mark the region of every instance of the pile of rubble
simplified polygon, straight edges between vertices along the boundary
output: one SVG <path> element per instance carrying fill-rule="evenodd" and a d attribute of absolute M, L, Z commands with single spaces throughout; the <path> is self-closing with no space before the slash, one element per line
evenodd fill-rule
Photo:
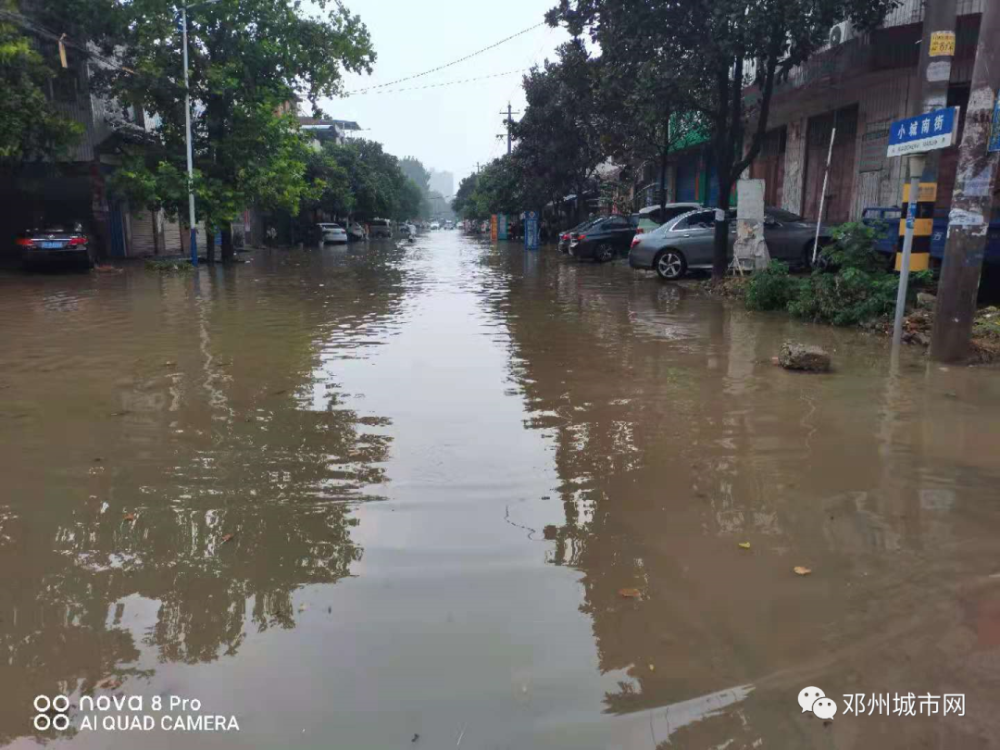
<path fill-rule="evenodd" d="M 971 349 L 972 355 L 970 359 L 982 363 L 991 363 L 1000 361 L 1000 307 L 990 306 L 977 311 L 973 326 Z M 935 296 L 922 292 L 917 295 L 917 307 L 904 318 L 902 340 L 906 343 L 929 347 L 934 318 Z"/>

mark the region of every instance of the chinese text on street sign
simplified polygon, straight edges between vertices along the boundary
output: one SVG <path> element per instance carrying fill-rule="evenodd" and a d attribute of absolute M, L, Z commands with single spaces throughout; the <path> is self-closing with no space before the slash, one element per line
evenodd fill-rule
<path fill-rule="evenodd" d="M 953 145 L 958 125 L 958 107 L 951 107 L 933 111 L 922 115 L 894 121 L 890 127 L 889 142 L 887 156 L 900 156 L 946 148 Z"/>
<path fill-rule="evenodd" d="M 526 249 L 531 250 L 537 250 L 539 246 L 539 235 L 538 218 L 537 213 L 533 211 L 529 211 L 525 215 L 524 240 Z"/>

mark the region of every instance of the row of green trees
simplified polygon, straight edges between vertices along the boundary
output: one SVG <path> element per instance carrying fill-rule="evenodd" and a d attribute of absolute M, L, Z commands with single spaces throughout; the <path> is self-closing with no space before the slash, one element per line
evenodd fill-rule
<path fill-rule="evenodd" d="M 194 185 L 199 215 L 209 227 L 221 228 L 223 259 L 234 254 L 229 226 L 248 205 L 295 215 L 317 206 L 337 215 L 355 214 L 362 219 L 374 217 L 411 218 L 427 214 L 427 172 L 416 160 L 398 160 L 373 141 L 357 140 L 341 145 L 327 142 L 317 151 L 298 129 L 297 107 L 309 107 L 319 117 L 318 99 L 341 94 L 344 73 L 370 73 L 376 57 L 366 26 L 339 1 L 315 0 L 308 14 L 298 0 L 215 0 L 192 5 L 188 13 L 190 94 L 193 102 Z M 66 34 L 65 43 L 71 67 L 90 63 L 94 91 L 130 110 L 148 113 L 157 123 L 143 147 L 130 147 L 110 186 L 133 203 L 186 218 L 188 186 L 185 144 L 185 94 L 180 17 L 174 0 L 36 0 L 27 11 L 14 0 L 0 0 L 0 80 L 6 97 L 0 112 L 0 169 L 10 170 L 26 160 L 59 157 L 79 138 L 83 128 L 53 105 L 45 90 L 61 68 L 55 29 Z"/>
<path fill-rule="evenodd" d="M 861 33 L 877 27 L 899 0 L 658 0 L 640 3 L 624 0 L 562 0 L 545 17 L 550 25 L 567 27 L 573 38 L 558 49 L 556 59 L 533 69 L 523 80 L 527 106 L 523 119 L 512 128 L 518 143 L 512 154 L 493 161 L 461 184 L 453 207 L 471 219 L 495 212 L 539 206 L 570 193 L 581 194 L 601 164 L 611 160 L 621 165 L 657 164 L 662 181 L 671 152 L 695 141 L 705 142 L 719 186 L 717 207 L 728 208 L 735 182 L 760 153 L 776 84 L 825 45 L 832 25 L 848 18 Z M 715 228 L 714 276 L 721 277 L 726 269 L 728 214 L 723 213 Z"/>

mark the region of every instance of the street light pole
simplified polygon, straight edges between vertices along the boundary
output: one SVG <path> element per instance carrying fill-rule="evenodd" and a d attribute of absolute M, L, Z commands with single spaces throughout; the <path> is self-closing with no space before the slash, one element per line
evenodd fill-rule
<path fill-rule="evenodd" d="M 187 6 L 181 6 L 183 46 L 183 56 L 185 95 L 186 148 L 187 156 L 187 166 L 189 189 L 189 213 L 191 262 L 193 266 L 198 266 L 196 215 L 194 187 L 193 152 L 191 118 L 191 103 L 188 67 L 189 63 L 188 52 Z"/>

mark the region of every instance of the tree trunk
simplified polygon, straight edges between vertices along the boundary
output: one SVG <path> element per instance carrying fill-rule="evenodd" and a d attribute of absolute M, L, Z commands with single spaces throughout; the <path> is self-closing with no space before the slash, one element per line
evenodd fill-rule
<path fill-rule="evenodd" d="M 235 258 L 235 252 L 233 242 L 231 225 L 227 224 L 222 230 L 221 237 L 222 243 L 221 254 L 223 263 L 232 262 Z"/>
<path fill-rule="evenodd" d="M 712 276 L 713 280 L 720 280 L 725 277 L 728 265 L 728 257 L 729 218 L 728 211 L 732 184 L 727 175 L 726 179 L 722 179 L 723 169 L 716 172 L 719 176 L 719 190 L 717 207 L 722 210 L 723 221 L 718 221 L 718 213 L 714 226 L 714 236 Z"/>
<path fill-rule="evenodd" d="M 667 144 L 664 144 L 661 152 L 660 175 L 659 181 L 660 193 L 660 198 L 659 202 L 661 219 L 665 214 L 665 206 L 667 201 L 666 188 L 666 179 L 667 165 L 669 149 Z"/>
<path fill-rule="evenodd" d="M 158 257 L 160 254 L 160 230 L 158 218 L 159 213 L 158 210 L 150 210 L 153 229 L 154 257 Z"/>

